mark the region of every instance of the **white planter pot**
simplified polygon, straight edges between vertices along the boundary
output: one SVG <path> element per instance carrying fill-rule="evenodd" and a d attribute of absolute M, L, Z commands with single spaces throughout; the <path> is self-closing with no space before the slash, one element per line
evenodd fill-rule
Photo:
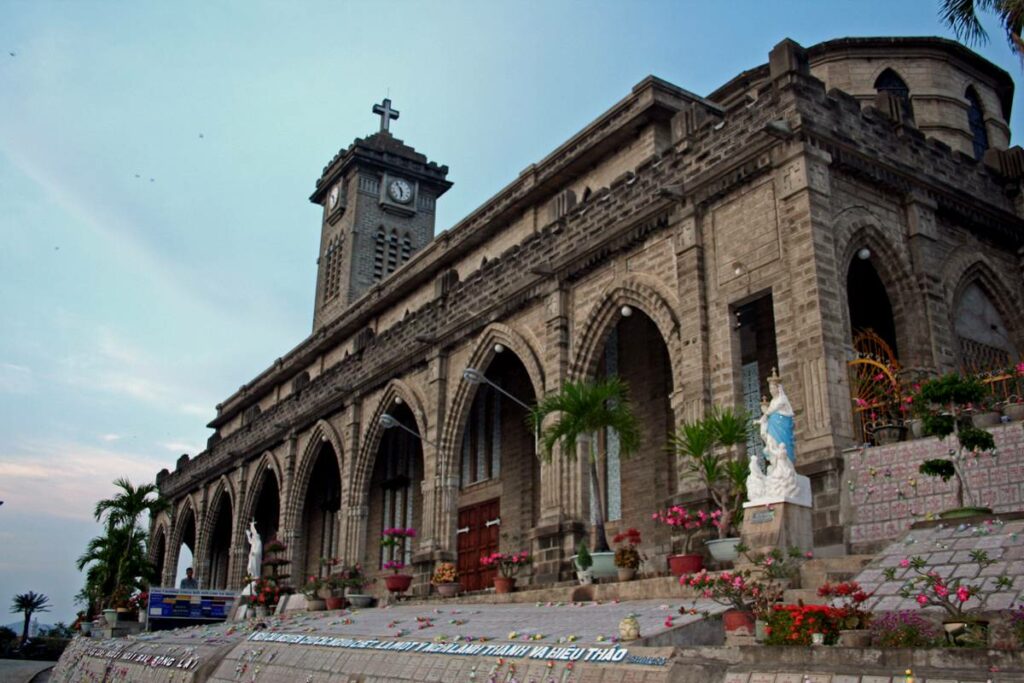
<path fill-rule="evenodd" d="M 737 559 L 738 553 L 736 549 L 739 544 L 741 539 L 737 537 L 729 537 L 731 538 L 708 540 L 706 544 L 713 559 L 719 562 L 732 562 Z"/>
<path fill-rule="evenodd" d="M 576 574 L 580 585 L 590 585 L 593 581 L 593 577 L 592 572 L 589 568 L 588 570 L 577 570 Z"/>
<path fill-rule="evenodd" d="M 591 552 L 593 563 L 591 570 L 593 578 L 598 579 L 617 579 L 618 573 L 618 569 L 614 563 L 615 552 L 611 551 L 605 552 Z"/>

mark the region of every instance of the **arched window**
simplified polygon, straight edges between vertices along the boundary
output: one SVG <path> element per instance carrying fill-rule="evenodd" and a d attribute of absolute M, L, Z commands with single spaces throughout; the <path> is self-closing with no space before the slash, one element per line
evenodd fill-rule
<path fill-rule="evenodd" d="M 965 96 L 968 102 L 968 121 L 972 138 L 974 157 L 980 160 L 989 146 L 984 117 L 984 113 L 979 96 L 973 87 L 969 86 L 966 91 Z"/>
<path fill-rule="evenodd" d="M 385 274 L 384 266 L 385 258 L 385 246 L 387 239 L 384 229 L 380 228 L 375 236 L 374 255 L 373 280 L 381 280 Z"/>
<path fill-rule="evenodd" d="M 877 92 L 881 94 L 888 94 L 898 99 L 902 104 L 904 114 L 909 118 L 913 118 L 913 112 L 910 99 L 910 92 L 906 83 L 894 70 L 887 68 L 877 77 L 874 86 Z"/>

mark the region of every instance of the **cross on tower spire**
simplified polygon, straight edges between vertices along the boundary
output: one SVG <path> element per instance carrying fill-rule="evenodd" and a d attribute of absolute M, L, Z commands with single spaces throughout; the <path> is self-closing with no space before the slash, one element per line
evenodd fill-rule
<path fill-rule="evenodd" d="M 375 104 L 373 107 L 373 113 L 381 116 L 380 132 L 385 133 L 389 133 L 389 126 L 390 120 L 397 120 L 399 117 L 399 111 L 391 108 L 391 99 L 385 98 L 381 104 Z"/>

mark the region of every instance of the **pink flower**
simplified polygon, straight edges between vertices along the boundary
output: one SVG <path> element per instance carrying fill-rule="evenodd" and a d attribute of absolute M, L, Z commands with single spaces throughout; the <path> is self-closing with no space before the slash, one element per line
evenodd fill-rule
<path fill-rule="evenodd" d="M 805 553 L 805 557 L 808 559 L 812 559 L 813 557 L 813 551 L 808 551 Z"/>
<path fill-rule="evenodd" d="M 901 562 L 899 563 L 900 567 L 905 568 L 909 567 L 909 559 L 905 558 L 899 561 Z"/>
<path fill-rule="evenodd" d="M 957 590 L 957 598 L 961 603 L 966 601 L 971 597 L 971 592 L 969 588 L 965 586 L 959 586 Z"/>
<path fill-rule="evenodd" d="M 949 589 L 945 585 L 941 583 L 936 583 L 934 589 L 937 595 L 944 598 L 949 595 Z"/>
<path fill-rule="evenodd" d="M 928 598 L 923 594 L 919 594 L 916 598 L 916 600 L 920 606 L 924 606 L 928 603 Z"/>

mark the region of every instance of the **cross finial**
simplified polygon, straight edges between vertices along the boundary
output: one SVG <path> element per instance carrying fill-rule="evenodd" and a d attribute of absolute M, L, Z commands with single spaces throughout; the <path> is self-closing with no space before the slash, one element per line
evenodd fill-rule
<path fill-rule="evenodd" d="M 389 126 L 390 120 L 397 120 L 399 117 L 399 111 L 391 108 L 391 99 L 385 98 L 381 104 L 375 104 L 373 107 L 373 113 L 381 116 L 380 132 L 389 133 Z"/>

